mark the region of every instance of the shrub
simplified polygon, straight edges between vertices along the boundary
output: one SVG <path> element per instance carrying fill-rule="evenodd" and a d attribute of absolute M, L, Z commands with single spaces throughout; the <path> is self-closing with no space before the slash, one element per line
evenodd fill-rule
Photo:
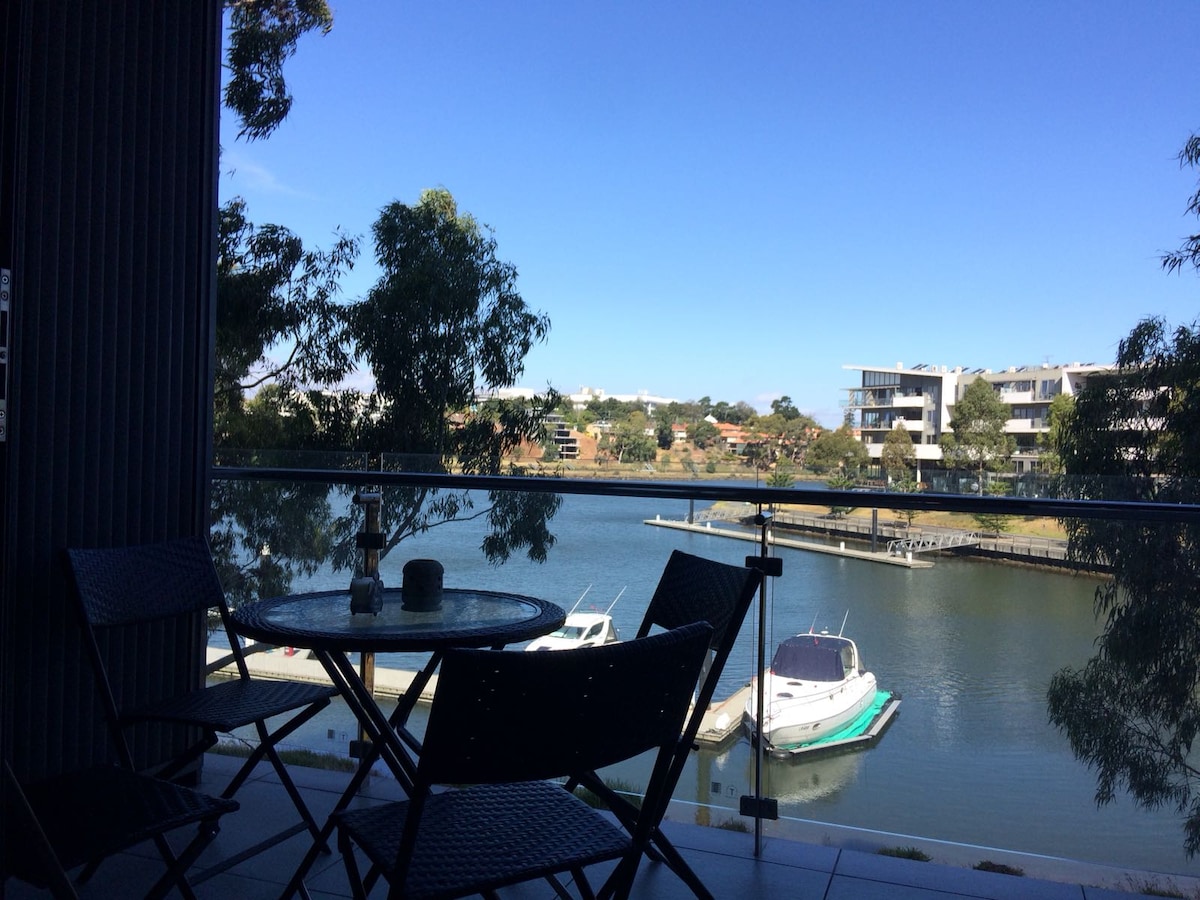
<path fill-rule="evenodd" d="M 1017 876 L 1024 876 L 1024 870 L 1019 867 L 1012 866 L 1002 863 L 998 863 L 988 860 L 983 860 L 972 867 L 977 870 Z"/>
<path fill-rule="evenodd" d="M 882 848 L 877 851 L 878 855 L 922 861 L 930 861 L 931 857 L 926 853 L 915 847 L 904 847 Z"/>

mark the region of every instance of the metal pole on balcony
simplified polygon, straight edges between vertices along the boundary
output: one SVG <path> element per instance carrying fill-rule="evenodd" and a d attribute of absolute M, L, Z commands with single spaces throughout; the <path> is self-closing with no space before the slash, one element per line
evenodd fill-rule
<path fill-rule="evenodd" d="M 752 796 L 741 797 L 740 811 L 742 815 L 752 815 L 755 821 L 754 853 L 757 858 L 762 853 L 762 824 L 764 819 L 778 819 L 778 806 L 775 799 L 763 797 L 762 780 L 765 757 L 765 740 L 763 733 L 765 706 L 763 684 L 763 673 L 765 669 L 766 581 L 767 576 L 776 577 L 782 573 L 782 559 L 770 557 L 770 541 L 769 528 L 773 513 L 764 510 L 760 502 L 754 524 L 760 527 L 760 547 L 758 557 L 746 557 L 746 566 L 759 569 L 763 574 L 759 589 L 758 625 L 756 659 L 757 675 L 755 747 L 754 792 Z"/>
<path fill-rule="evenodd" d="M 379 574 L 379 552 L 383 545 L 383 536 L 381 528 L 381 492 L 359 490 L 352 500 L 364 507 L 365 517 L 363 530 L 357 535 L 357 544 L 363 551 L 363 577 L 377 582 L 377 593 L 381 593 L 382 585 L 378 583 Z M 375 670 L 375 653 L 370 651 L 362 651 L 359 662 L 360 676 L 368 693 L 374 696 Z M 364 726 L 360 724 L 358 738 L 350 747 L 350 756 L 360 759 L 364 758 L 370 738 Z"/>

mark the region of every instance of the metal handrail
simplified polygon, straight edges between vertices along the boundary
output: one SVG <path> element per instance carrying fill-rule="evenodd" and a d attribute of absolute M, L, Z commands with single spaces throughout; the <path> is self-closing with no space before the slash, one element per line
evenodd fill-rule
<path fill-rule="evenodd" d="M 210 477 L 221 480 L 248 480 L 509 491 L 655 498 L 688 500 L 695 499 L 749 502 L 770 506 L 783 504 L 830 505 L 1058 518 L 1136 520 L 1200 524 L 1200 504 L 1173 504 L 1145 501 L 1084 500 L 934 493 L 912 493 L 796 487 L 782 488 L 720 485 L 700 480 L 681 482 L 638 481 L 540 476 L 483 475 L 300 468 L 215 466 Z"/>

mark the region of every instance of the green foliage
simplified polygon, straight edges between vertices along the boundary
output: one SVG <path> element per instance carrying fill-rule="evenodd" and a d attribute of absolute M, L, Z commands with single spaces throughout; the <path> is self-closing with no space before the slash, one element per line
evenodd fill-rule
<path fill-rule="evenodd" d="M 236 444 L 236 422 L 246 393 L 268 382 L 290 389 L 303 385 L 335 383 L 353 369 L 342 305 L 338 303 L 340 279 L 351 269 L 359 251 L 358 239 L 340 235 L 331 250 L 306 249 L 299 238 L 285 228 L 273 225 L 256 227 L 248 220 L 245 202 L 236 197 L 219 209 L 217 248 L 218 299 L 214 388 L 216 444 Z"/>
<path fill-rule="evenodd" d="M 841 473 L 826 480 L 826 485 L 832 490 L 838 490 L 845 491 L 850 490 L 856 486 L 857 482 L 854 476 L 847 473 Z M 856 507 L 848 506 L 830 505 L 830 513 L 835 516 L 843 516 L 854 510 Z"/>
<path fill-rule="evenodd" d="M 1187 238 L 1178 250 L 1164 255 L 1161 261 L 1163 268 L 1169 272 L 1176 272 L 1187 267 L 1200 271 L 1200 234 L 1193 234 Z M 1197 167 L 1200 163 L 1200 135 L 1192 134 L 1178 156 L 1181 167 Z M 1186 208 L 1189 213 L 1200 217 L 1200 188 L 1190 198 Z"/>
<path fill-rule="evenodd" d="M 1183 900 L 1189 896 L 1168 880 L 1166 885 L 1161 885 L 1154 879 L 1135 878 L 1131 875 L 1127 875 L 1124 884 L 1121 889 L 1133 894 L 1158 897 L 1179 898 Z M 1197 894 L 1190 895 L 1195 898 Z"/>
<path fill-rule="evenodd" d="M 1038 434 L 1039 461 L 1042 473 L 1049 475 L 1061 475 L 1064 471 L 1058 448 L 1063 443 L 1063 431 L 1074 410 L 1074 397 L 1066 394 L 1056 394 L 1050 402 L 1047 417 L 1047 432 Z"/>
<path fill-rule="evenodd" d="M 917 493 L 921 491 L 920 484 L 911 478 L 906 478 L 902 480 L 894 482 L 889 486 L 890 490 L 901 493 Z M 913 509 L 905 509 L 898 512 L 900 516 L 904 517 L 907 525 L 911 526 L 916 518 L 918 511 Z"/>
<path fill-rule="evenodd" d="M 689 426 L 687 430 L 688 438 L 698 449 L 707 449 L 720 439 L 720 433 L 716 426 L 709 422 L 702 420 Z"/>
<path fill-rule="evenodd" d="M 824 431 L 809 445 L 806 457 L 807 464 L 817 473 L 823 473 L 839 469 L 846 474 L 855 474 L 870 461 L 867 449 L 854 435 L 848 426 L 844 425 L 833 431 Z"/>
<path fill-rule="evenodd" d="M 997 863 L 989 860 L 983 860 L 972 867 L 977 870 L 1017 876 L 1024 876 L 1025 872 L 1022 868 L 1001 863 Z"/>
<path fill-rule="evenodd" d="M 949 424 L 952 431 L 942 435 L 940 443 L 947 467 L 974 470 L 981 492 L 986 472 L 1003 470 L 1015 449 L 1015 439 L 1004 431 L 1010 409 L 996 394 L 991 385 L 981 377 L 969 384 L 956 404 Z"/>
<path fill-rule="evenodd" d="M 903 847 L 880 848 L 877 852 L 878 855 L 921 861 L 930 861 L 931 857 L 926 853 L 918 848 L 911 846 Z"/>
<path fill-rule="evenodd" d="M 659 449 L 670 450 L 674 443 L 674 434 L 671 420 L 664 418 L 660 418 L 655 428 L 656 442 Z"/>
<path fill-rule="evenodd" d="M 415 207 L 396 202 L 385 206 L 373 227 L 375 257 L 383 273 L 365 299 L 349 307 L 347 318 L 359 354 L 371 366 L 380 400 L 380 415 L 368 431 L 374 449 L 452 457 L 462 440 L 453 433 L 445 413 L 470 407 L 477 387 L 491 388 L 511 386 L 523 371 L 525 355 L 549 333 L 549 318 L 528 308 L 516 290 L 516 267 L 496 259 L 496 240 L 469 215 L 459 215 L 453 197 L 443 189 L 424 191 Z M 531 436 L 525 433 L 500 437 L 509 443 Z M 468 435 L 467 442 L 479 441 L 480 435 Z"/>
<path fill-rule="evenodd" d="M 602 439 L 601 446 L 618 462 L 653 462 L 657 457 L 657 445 L 645 432 L 646 424 L 645 415 L 639 412 L 617 426 Z"/>
<path fill-rule="evenodd" d="M 326 35 L 332 28 L 333 16 L 326 0 L 225 0 L 225 6 L 230 12 L 227 40 L 228 48 L 226 60 L 229 76 L 224 92 L 224 104 L 236 113 L 242 125 L 238 135 L 252 140 L 268 136 L 280 125 L 290 112 L 293 100 L 283 76 L 283 64 L 294 54 L 298 40 L 306 33 L 317 30 Z"/>
<path fill-rule="evenodd" d="M 795 486 L 795 466 L 790 460 L 782 459 L 776 463 L 774 470 L 770 472 L 766 482 L 768 487 L 790 488 Z"/>
<path fill-rule="evenodd" d="M 992 534 L 999 534 L 1007 530 L 1011 522 L 1012 516 L 1000 513 L 980 513 L 973 516 L 981 531 Z M 995 481 L 986 485 L 985 492 L 991 496 L 1003 496 L 1009 494 L 1011 485 L 1006 481 Z"/>
<path fill-rule="evenodd" d="M 757 414 L 754 408 L 742 400 L 734 404 L 721 401 L 714 404 L 708 412 L 719 422 L 737 425 L 745 424 Z"/>
<path fill-rule="evenodd" d="M 888 476 L 894 481 L 899 482 L 909 478 L 915 463 L 915 450 L 911 434 L 905 428 L 893 428 L 888 433 L 884 441 L 881 456 L 881 463 Z"/>
<path fill-rule="evenodd" d="M 223 210 L 218 281 L 216 447 L 223 457 L 241 448 L 243 465 L 267 459 L 258 449 L 359 451 L 354 468 L 383 464 L 425 471 L 457 470 L 469 474 L 523 474 L 504 462 L 518 446 L 545 440 L 544 416 L 560 402 L 555 393 L 529 401 L 491 401 L 472 411 L 475 387 L 510 387 L 523 370 L 524 355 L 548 332 L 549 319 L 528 309 L 515 289 L 516 268 L 495 258 L 495 240 L 470 216 L 458 216 L 453 199 L 446 191 L 431 191 L 413 209 L 395 203 L 384 209 L 373 230 L 382 276 L 366 299 L 345 308 L 336 303 L 337 283 L 357 246 L 343 239 L 330 255 L 305 251 L 285 229 L 250 227 L 240 200 Z M 213 487 L 213 545 L 234 600 L 286 592 L 293 577 L 329 560 L 338 569 L 362 563 L 354 541 L 362 511 L 357 505 L 337 517 L 330 510 L 346 507 L 346 497 L 329 498 L 326 489 L 251 483 Z M 480 549 L 495 564 L 522 549 L 531 560 L 544 560 L 553 540 L 546 526 L 561 502 L 555 494 L 491 494 L 482 509 L 470 493 L 411 489 L 384 492 L 383 523 L 387 535 L 383 556 L 408 537 L 456 518 L 485 516 L 491 528 Z M 372 365 L 377 389 L 365 394 L 338 387 L 355 353 Z M 287 346 L 283 360 L 252 379 L 281 345 Z M 246 386 L 265 381 L 251 401 L 243 402 Z"/>
<path fill-rule="evenodd" d="M 785 395 L 771 402 L 771 409 L 773 413 L 779 415 L 785 420 L 798 419 L 802 415 L 799 410 L 794 404 L 789 396 Z"/>
<path fill-rule="evenodd" d="M 748 824 L 743 819 L 734 819 L 730 818 L 721 820 L 715 827 L 720 829 L 740 833 L 749 833 L 751 830 Z"/>
<path fill-rule="evenodd" d="M 1200 848 L 1200 773 L 1191 755 L 1200 727 L 1200 524 L 1107 519 L 1064 521 L 1073 557 L 1085 563 L 1110 566 L 1112 578 L 1096 590 L 1096 608 L 1105 625 L 1094 656 L 1081 669 L 1065 668 L 1053 676 L 1048 695 L 1051 721 L 1065 732 L 1076 755 L 1097 773 L 1096 801 L 1107 804 L 1122 789 L 1147 808 L 1169 804 L 1185 815 L 1184 846 L 1190 856 Z M 1119 346 L 1116 371 L 1089 378 L 1063 428 L 1058 450 L 1068 475 L 1061 480 L 1060 493 L 1071 498 L 1200 503 L 1200 333 L 1194 325 L 1170 331 L 1160 318 L 1141 321 Z"/>

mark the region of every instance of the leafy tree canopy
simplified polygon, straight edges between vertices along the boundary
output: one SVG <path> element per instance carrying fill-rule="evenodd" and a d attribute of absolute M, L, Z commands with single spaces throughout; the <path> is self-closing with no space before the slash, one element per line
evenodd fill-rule
<path fill-rule="evenodd" d="M 549 333 L 549 318 L 528 308 L 516 290 L 517 268 L 496 258 L 496 239 L 470 215 L 459 215 L 453 196 L 445 189 L 425 190 L 414 207 L 395 201 L 384 208 L 373 227 L 375 257 L 383 273 L 366 298 L 350 307 L 346 316 L 358 351 L 375 376 L 379 415 L 366 430 L 367 449 L 447 456 L 484 438 L 481 434 L 457 434 L 446 418 L 447 411 L 465 410 L 472 404 L 477 387 L 492 388 L 511 386 L 523 372 L 525 355 Z"/>
<path fill-rule="evenodd" d="M 1052 397 L 1047 414 L 1047 432 L 1038 434 L 1039 460 L 1042 472 L 1049 475 L 1059 475 L 1063 473 L 1062 462 L 1057 449 L 1062 445 L 1064 438 L 1064 430 L 1074 407 L 1074 396 L 1060 393 Z"/>
<path fill-rule="evenodd" d="M 710 414 L 720 422 L 736 425 L 744 424 L 757 414 L 752 406 L 744 401 L 739 401 L 733 405 L 722 401 L 711 406 Z"/>
<path fill-rule="evenodd" d="M 698 449 L 707 449 L 720 439 L 720 431 L 711 423 L 703 419 L 687 427 L 688 438 Z"/>
<path fill-rule="evenodd" d="M 914 444 L 910 433 L 904 428 L 892 428 L 885 437 L 881 455 L 881 462 L 884 469 L 893 480 L 898 482 L 908 479 L 916 460 Z"/>
<path fill-rule="evenodd" d="M 869 463 L 869 454 L 866 448 L 854 435 L 850 427 L 844 425 L 835 430 L 822 432 L 808 448 L 807 463 L 814 471 L 823 472 L 842 470 L 845 476 L 850 476 Z"/>
<path fill-rule="evenodd" d="M 1169 803 L 1185 814 L 1184 845 L 1190 856 L 1200 849 L 1200 775 L 1191 754 L 1200 726 L 1200 524 L 1112 520 L 1066 520 L 1072 555 L 1086 563 L 1110 566 L 1112 578 L 1096 588 L 1096 607 L 1105 624 L 1096 655 L 1081 669 L 1066 668 L 1054 675 L 1049 692 L 1050 719 L 1067 734 L 1075 754 L 1097 772 L 1097 802 L 1108 803 L 1124 788 L 1141 804 L 1152 807 Z M 1195 325 L 1169 330 L 1161 319 L 1146 319 L 1119 346 L 1116 372 L 1091 377 L 1064 423 L 1057 448 L 1067 475 L 1061 481 L 1066 496 L 1185 503 L 1200 502 L 1200 333 Z"/>
<path fill-rule="evenodd" d="M 235 197 L 220 208 L 218 219 L 217 260 L 218 295 L 215 386 L 218 443 L 227 442 L 225 432 L 240 409 L 245 394 L 271 382 L 291 389 L 337 383 L 353 368 L 338 282 L 353 267 L 359 248 L 357 239 L 339 234 L 331 250 L 306 249 L 299 238 L 284 227 L 268 225 L 257 228 L 248 220 L 244 200 Z"/>
<path fill-rule="evenodd" d="M 982 493 L 985 471 L 999 471 L 1006 465 L 1015 448 L 1014 438 L 1004 431 L 1010 410 L 986 380 L 981 377 L 971 382 L 955 405 L 949 425 L 952 431 L 941 435 L 940 444 L 948 467 L 971 469 L 976 472 Z"/>
<path fill-rule="evenodd" d="M 1200 525 L 1189 522 L 1066 520 L 1071 552 L 1079 560 L 1109 566 L 1113 577 L 1096 589 L 1096 607 L 1105 624 L 1095 655 L 1081 669 L 1065 668 L 1054 675 L 1048 694 L 1050 719 L 1066 734 L 1077 757 L 1096 771 L 1098 803 L 1109 803 L 1121 789 L 1147 808 L 1171 803 L 1184 817 L 1184 848 L 1190 856 L 1200 850 L 1200 774 L 1193 752 L 1200 724 Z M 1200 500 L 1200 333 L 1196 323 L 1171 330 L 1161 318 L 1142 320 L 1119 345 L 1115 372 L 1090 377 L 1063 420 L 1055 448 L 1065 471 L 1060 490 L 1066 496 L 1195 504 Z M 1161 261 L 1167 272 L 1200 268 L 1200 235 L 1193 235 Z M 1200 164 L 1200 136 L 1192 135 L 1179 157 L 1183 166 Z M 1188 212 L 1200 215 L 1199 190 L 1188 203 Z"/>
<path fill-rule="evenodd" d="M 790 396 L 785 395 L 772 401 L 771 406 L 772 413 L 778 415 L 787 420 L 800 418 L 802 414 L 792 401 Z"/>
<path fill-rule="evenodd" d="M 306 33 L 318 30 L 324 35 L 333 28 L 333 16 L 326 0 L 225 0 L 225 7 L 229 12 L 227 64 L 229 76 L 224 93 L 224 104 L 237 114 L 241 125 L 239 136 L 252 140 L 266 137 L 280 125 L 290 112 L 293 99 L 287 87 L 283 72 L 283 65 L 295 52 L 298 41 Z"/>

